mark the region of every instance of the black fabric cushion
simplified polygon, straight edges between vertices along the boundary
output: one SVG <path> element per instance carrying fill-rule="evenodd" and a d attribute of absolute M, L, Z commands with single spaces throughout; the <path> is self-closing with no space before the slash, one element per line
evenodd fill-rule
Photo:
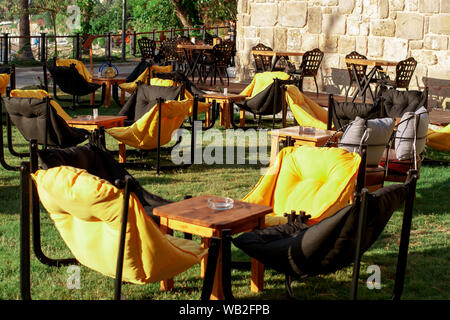
<path fill-rule="evenodd" d="M 355 103 L 349 102 L 338 102 L 334 101 L 334 109 L 332 113 L 332 120 L 336 131 L 346 126 L 358 116 L 364 119 L 374 119 L 380 117 L 380 112 L 379 101 L 374 104 Z"/>
<path fill-rule="evenodd" d="M 136 80 L 151 64 L 144 60 L 142 60 L 133 70 L 128 76 L 126 79 L 126 82 L 132 82 Z"/>
<path fill-rule="evenodd" d="M 257 94 L 253 97 L 241 103 L 236 103 L 239 107 L 245 110 L 258 115 L 271 115 L 279 113 L 282 109 L 282 91 L 280 87 L 274 81 L 273 83 Z"/>
<path fill-rule="evenodd" d="M 146 113 L 156 104 L 158 98 L 162 98 L 165 100 L 177 100 L 180 93 L 181 87 L 152 86 L 148 85 L 139 85 L 135 91 L 122 108 L 117 115 L 122 115 L 127 116 L 129 120 L 135 121 L 142 117 Z"/>
<path fill-rule="evenodd" d="M 47 169 L 63 165 L 74 167 L 87 170 L 89 173 L 106 180 L 113 184 L 118 179 L 123 181 L 124 177 L 129 174 L 113 157 L 110 153 L 90 144 L 86 145 L 62 149 L 52 149 L 42 150 L 38 152 L 42 164 L 42 168 Z M 155 222 L 159 224 L 159 217 L 153 215 L 153 208 L 169 203 L 171 202 L 148 192 L 133 178 L 136 187 L 133 191 L 143 206 L 147 214 L 154 219 Z"/>
<path fill-rule="evenodd" d="M 53 80 L 59 87 L 65 93 L 77 96 L 82 96 L 90 94 L 94 92 L 102 86 L 99 84 L 87 82 L 84 77 L 77 71 L 75 67 L 55 66 L 49 66 L 48 68 L 53 78 Z"/>
<path fill-rule="evenodd" d="M 89 134 L 87 130 L 69 127 L 65 120 L 59 116 L 52 106 L 47 106 L 46 99 L 24 98 L 8 97 L 4 99 L 6 109 L 12 121 L 26 140 L 36 139 L 39 144 L 45 144 L 45 133 L 47 127 L 47 143 L 49 146 L 68 147 L 76 145 L 86 140 Z M 47 116 L 47 108 L 49 112 Z"/>
<path fill-rule="evenodd" d="M 268 267 L 292 276 L 310 276 L 320 274 L 326 274 L 340 269 L 350 264 L 354 259 L 359 211 L 359 205 L 354 204 L 347 206 L 318 223 L 310 226 L 298 222 L 275 226 L 242 234 L 233 240 L 234 245 L 250 256 L 258 260 Z M 408 189 L 407 185 L 398 184 L 382 188 L 369 195 L 366 229 L 362 240 L 362 252 L 366 251 L 376 240 L 383 230 L 395 210 L 399 207 L 406 197 Z"/>
<path fill-rule="evenodd" d="M 0 74 L 10 74 L 11 72 L 11 67 L 7 66 L 8 67 L 0 67 Z"/>
<path fill-rule="evenodd" d="M 388 116 L 393 118 L 402 117 L 404 113 L 409 112 L 413 112 L 417 111 L 420 107 L 425 106 L 426 109 L 427 97 L 425 92 L 417 91 L 401 91 L 391 88 L 385 91 L 384 91 L 382 95 L 384 112 Z"/>

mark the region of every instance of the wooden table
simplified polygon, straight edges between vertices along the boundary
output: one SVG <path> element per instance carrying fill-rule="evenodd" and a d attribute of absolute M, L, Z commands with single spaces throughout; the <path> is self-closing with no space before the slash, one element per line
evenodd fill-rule
<path fill-rule="evenodd" d="M 106 85 L 105 92 L 105 106 L 108 107 L 111 105 L 111 90 L 113 85 L 119 85 L 126 82 L 126 78 L 124 77 L 119 77 L 117 76 L 113 78 L 101 77 L 93 77 L 91 81 L 91 82 L 96 83 L 101 85 L 104 84 Z M 123 106 L 125 99 L 125 91 L 121 89 L 121 103 Z M 91 96 L 91 104 L 94 104 L 95 94 L 94 92 Z"/>
<path fill-rule="evenodd" d="M 288 139 L 292 142 L 294 146 L 306 145 L 317 146 L 323 146 L 333 134 L 337 133 L 332 130 L 323 130 L 315 128 L 314 133 L 305 133 L 300 131 L 301 126 L 294 126 L 292 127 L 272 130 L 268 132 L 271 136 L 271 146 L 270 165 L 272 165 L 278 155 L 280 146 L 280 142 Z M 337 142 L 338 137 L 343 133 L 339 133 L 333 137 L 332 142 Z"/>
<path fill-rule="evenodd" d="M 127 118 L 127 116 L 100 115 L 99 114 L 97 118 L 93 118 L 93 116 L 87 115 L 79 116 L 66 121 L 68 125 L 72 127 L 85 129 L 89 131 L 93 131 L 102 127 L 106 129 L 114 127 L 120 127 L 124 126 L 124 122 Z M 124 163 L 126 160 L 126 147 L 124 143 L 119 142 L 119 162 Z"/>
<path fill-rule="evenodd" d="M 381 71 L 379 68 L 383 66 L 388 67 L 394 67 L 398 64 L 395 62 L 384 60 L 357 59 L 351 58 L 346 58 L 344 62 L 352 65 L 352 72 L 358 87 L 354 94 L 353 99 L 352 97 L 352 102 L 354 102 L 359 93 L 363 98 L 363 103 L 365 103 L 366 93 L 368 89 L 372 99 L 374 102 L 374 97 L 372 92 L 370 89 L 370 84 L 377 71 Z M 356 65 L 365 66 L 371 66 L 373 67 L 370 72 L 361 79 L 357 76 Z"/>
<path fill-rule="evenodd" d="M 215 196 L 204 195 L 154 208 L 152 213 L 160 217 L 160 230 L 166 234 L 170 234 L 175 230 L 189 233 L 201 237 L 202 247 L 207 248 L 211 237 L 222 237 L 222 230 L 226 229 L 230 229 L 232 234 L 258 229 L 264 226 L 265 215 L 272 212 L 272 208 L 268 206 L 264 206 L 235 200 L 233 209 L 219 211 L 208 208 L 208 198 L 218 198 Z M 251 288 L 251 292 L 258 292 L 263 289 L 264 277 L 264 266 L 255 259 L 252 259 L 251 263 L 252 267 Z M 211 299 L 224 299 L 222 283 L 222 265 L 221 261 L 222 253 L 220 250 Z M 173 288 L 173 279 L 167 279 L 161 283 L 161 290 L 169 290 Z M 201 271 L 203 276 L 206 269 L 206 256 L 201 263 Z"/>
<path fill-rule="evenodd" d="M 271 69 L 270 71 L 273 71 L 278 60 L 282 57 L 287 60 L 289 60 L 289 56 L 303 56 L 304 52 L 283 51 L 275 50 L 268 51 L 262 50 L 253 50 L 251 51 L 252 55 L 261 56 L 272 56 L 272 60 Z M 267 71 L 269 70 L 264 70 Z"/>
<path fill-rule="evenodd" d="M 214 100 L 220 104 L 220 124 L 229 130 L 231 124 L 230 103 L 233 102 L 237 102 L 245 100 L 248 97 L 245 95 L 233 94 L 229 94 L 225 95 L 221 93 L 216 93 L 212 94 L 206 94 L 202 96 L 205 98 L 206 103 L 210 103 Z M 209 110 L 206 114 L 206 124 L 208 127 L 210 117 Z M 243 110 L 241 112 L 241 120 L 243 115 L 245 120 L 245 114 Z M 241 125 L 242 127 L 242 122 Z"/>

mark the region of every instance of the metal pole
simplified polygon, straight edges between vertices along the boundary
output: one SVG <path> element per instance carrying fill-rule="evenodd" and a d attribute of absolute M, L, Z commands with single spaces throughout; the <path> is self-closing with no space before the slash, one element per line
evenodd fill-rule
<path fill-rule="evenodd" d="M 3 64 L 8 64 L 8 33 L 4 33 L 3 36 Z"/>
<path fill-rule="evenodd" d="M 80 47 L 80 35 L 81 34 L 77 33 L 75 39 L 75 59 L 81 60 L 81 57 L 80 52 L 81 54 Z"/>
<path fill-rule="evenodd" d="M 126 61 L 126 37 L 127 19 L 127 12 L 126 8 L 127 4 L 127 0 L 123 0 L 122 13 L 122 61 Z"/>
<path fill-rule="evenodd" d="M 133 31 L 131 35 L 130 42 L 130 54 L 134 56 L 136 56 L 136 37 L 137 39 L 136 31 Z"/>
<path fill-rule="evenodd" d="M 41 53 L 40 58 L 41 56 L 41 62 L 44 63 L 46 62 L 46 33 L 41 33 L 40 45 Z"/>

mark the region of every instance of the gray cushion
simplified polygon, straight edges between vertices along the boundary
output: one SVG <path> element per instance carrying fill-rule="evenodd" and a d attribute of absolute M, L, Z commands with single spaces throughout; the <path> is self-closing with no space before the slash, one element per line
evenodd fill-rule
<path fill-rule="evenodd" d="M 395 123 L 392 118 L 382 118 L 367 120 L 367 128 L 366 128 L 366 120 L 357 116 L 355 120 L 347 128 L 342 137 L 339 146 L 351 152 L 359 152 L 359 144 L 365 144 L 368 146 L 367 151 L 367 165 L 378 165 L 382 156 L 384 150 L 392 134 Z M 366 132 L 366 129 L 368 129 L 363 141 L 364 132 Z"/>
<path fill-rule="evenodd" d="M 415 132 L 416 130 L 416 155 L 420 154 L 424 149 L 425 146 L 429 122 L 429 116 L 426 107 L 421 107 L 415 112 L 406 112 L 402 117 L 398 126 L 395 138 L 395 150 L 397 159 L 402 160 L 413 159 L 414 150 L 413 146 L 414 142 Z M 414 127 L 415 123 L 415 115 L 418 115 L 416 126 Z"/>

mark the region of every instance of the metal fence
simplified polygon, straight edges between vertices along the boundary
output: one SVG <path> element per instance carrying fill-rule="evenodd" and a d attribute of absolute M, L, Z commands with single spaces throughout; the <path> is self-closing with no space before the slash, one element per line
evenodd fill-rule
<path fill-rule="evenodd" d="M 35 58 L 43 63 L 53 56 L 64 57 L 70 57 L 81 60 L 83 52 L 82 47 L 82 37 L 79 33 L 72 35 L 49 35 L 45 33 L 24 37 L 5 33 L 1 36 L 0 47 L 0 62 L 4 64 L 8 64 L 20 50 L 19 42 L 21 38 L 28 39 Z M 125 38 L 120 34 L 109 33 L 102 35 L 95 35 L 96 39 L 103 39 L 104 57 L 108 60 L 112 59 L 114 48 L 120 48 L 120 53 L 119 58 L 125 61 L 127 49 L 130 54 L 134 56 L 138 56 L 137 47 L 138 37 L 146 37 L 159 43 L 162 35 L 171 40 L 179 36 L 183 36 L 190 37 L 191 34 L 200 34 L 204 40 L 209 36 L 219 36 L 220 30 L 226 29 L 226 33 L 231 40 L 235 40 L 235 30 L 233 26 L 222 26 L 177 29 L 161 30 L 155 29 L 149 32 L 137 32 L 133 31 L 125 34 Z M 66 50 L 56 51 L 57 46 Z M 67 48 L 68 44 L 70 43 L 68 51 Z M 121 40 L 126 39 L 126 41 Z"/>

